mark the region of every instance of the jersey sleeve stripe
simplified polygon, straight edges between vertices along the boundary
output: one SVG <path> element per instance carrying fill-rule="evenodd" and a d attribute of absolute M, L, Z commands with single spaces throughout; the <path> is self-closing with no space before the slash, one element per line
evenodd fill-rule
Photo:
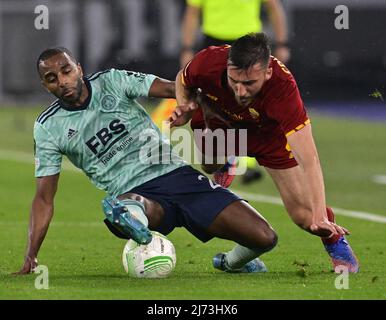
<path fill-rule="evenodd" d="M 87 80 L 92 81 L 96 79 L 101 75 L 110 71 L 112 69 L 109 69 L 95 73 L 91 74 L 91 75 L 86 77 L 86 79 L 89 79 Z"/>
<path fill-rule="evenodd" d="M 89 74 L 84 77 L 87 79 L 88 79 L 101 72 L 95 72 L 90 74 Z"/>
<path fill-rule="evenodd" d="M 51 112 L 47 114 L 38 121 L 40 124 L 44 124 L 45 121 L 52 116 L 61 108 L 59 104 L 58 106 L 57 106 L 51 110 Z"/>
<path fill-rule="evenodd" d="M 181 74 L 181 81 L 184 86 L 186 86 L 186 82 L 185 81 L 184 76 L 185 75 Z"/>
<path fill-rule="evenodd" d="M 184 66 L 183 73 L 181 75 L 181 80 L 184 86 L 186 86 L 186 80 L 185 80 L 187 76 L 187 69 L 191 63 L 192 61 L 193 60 L 189 61 L 185 67 Z"/>
<path fill-rule="evenodd" d="M 37 121 L 38 122 L 45 116 L 49 113 L 56 107 L 59 105 L 59 102 L 57 101 L 53 103 L 45 110 L 38 116 Z"/>
<path fill-rule="evenodd" d="M 298 126 L 294 129 L 286 133 L 285 136 L 287 137 L 300 130 L 305 126 L 309 124 L 310 124 L 311 120 L 310 122 L 310 119 L 307 119 L 306 121 Z"/>

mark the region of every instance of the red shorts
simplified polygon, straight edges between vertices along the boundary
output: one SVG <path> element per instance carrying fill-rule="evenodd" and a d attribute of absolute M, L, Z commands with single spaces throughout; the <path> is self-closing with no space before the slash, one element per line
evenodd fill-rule
<path fill-rule="evenodd" d="M 287 139 L 285 135 L 278 127 L 270 128 L 259 128 L 255 126 L 250 126 L 246 128 L 247 130 L 247 142 L 246 151 L 248 156 L 256 159 L 259 165 L 274 169 L 287 169 L 298 165 L 291 152 L 287 148 Z M 229 147 L 227 143 L 233 143 L 232 141 L 228 141 L 232 135 L 228 135 L 226 131 L 228 129 L 224 123 L 216 119 L 210 121 L 210 127 L 213 131 L 219 129 L 224 131 L 225 145 Z M 193 117 L 190 124 L 192 129 L 205 129 L 205 125 L 201 112 L 196 112 Z M 231 151 L 225 147 L 225 155 L 240 155 L 239 134 L 240 130 L 236 129 L 236 133 L 234 141 L 235 148 Z M 205 155 L 205 138 L 202 138 L 200 151 Z M 214 151 L 214 155 L 223 156 L 217 152 L 218 147 L 215 144 Z M 233 123 L 237 126 L 240 123 Z M 197 138 L 197 134 L 195 134 L 195 138 Z M 198 139 L 196 139 L 196 145 L 197 143 Z"/>

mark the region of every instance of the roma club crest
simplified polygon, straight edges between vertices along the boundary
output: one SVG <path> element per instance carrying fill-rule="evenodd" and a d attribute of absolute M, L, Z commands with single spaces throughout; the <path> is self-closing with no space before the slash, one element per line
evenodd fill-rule
<path fill-rule="evenodd" d="M 258 119 L 260 115 L 259 114 L 255 109 L 251 108 L 249 108 L 250 115 L 251 115 L 253 119 Z"/>

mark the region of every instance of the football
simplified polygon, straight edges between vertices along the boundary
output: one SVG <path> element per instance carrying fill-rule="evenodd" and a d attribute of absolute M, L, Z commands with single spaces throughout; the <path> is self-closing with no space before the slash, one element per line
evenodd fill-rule
<path fill-rule="evenodd" d="M 173 243 L 163 235 L 155 231 L 151 231 L 152 235 L 152 241 L 146 245 L 141 245 L 130 239 L 125 245 L 122 258 L 125 271 L 132 277 L 139 278 L 163 278 L 168 276 L 174 270 L 176 263 L 176 255 Z"/>

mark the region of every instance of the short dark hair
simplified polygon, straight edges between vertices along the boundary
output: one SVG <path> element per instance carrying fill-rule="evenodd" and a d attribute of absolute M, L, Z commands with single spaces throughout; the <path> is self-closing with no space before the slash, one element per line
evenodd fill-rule
<path fill-rule="evenodd" d="M 269 60 L 271 53 L 269 39 L 266 34 L 261 32 L 262 33 L 250 33 L 243 36 L 236 40 L 232 45 L 229 52 L 228 58 L 232 64 L 239 69 L 247 69 L 257 63 L 261 63 L 264 67 L 268 66 Z"/>
<path fill-rule="evenodd" d="M 39 72 L 39 65 L 41 61 L 44 61 L 58 54 L 65 53 L 74 61 L 72 62 L 78 63 L 71 51 L 64 47 L 56 47 L 52 48 L 49 48 L 43 51 L 38 57 L 36 67 L 37 65 L 37 69 Z"/>

